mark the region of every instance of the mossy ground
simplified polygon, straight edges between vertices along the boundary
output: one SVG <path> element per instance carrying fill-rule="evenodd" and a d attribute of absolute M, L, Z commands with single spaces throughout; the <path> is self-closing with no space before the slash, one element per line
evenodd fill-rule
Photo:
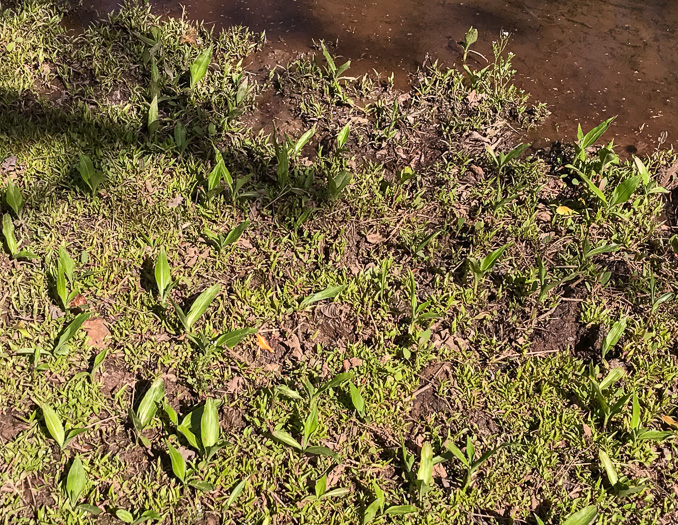
<path fill-rule="evenodd" d="M 0 506 L 4 524 L 115 522 L 117 510 L 159 512 L 164 523 L 360 523 L 381 488 L 386 507 L 413 506 L 407 516 L 379 515 L 374 521 L 406 523 L 538 523 L 557 523 L 586 505 L 598 505 L 598 523 L 674 523 L 678 481 L 675 439 L 643 440 L 631 429 L 632 398 L 606 423 L 592 383 L 621 368 L 624 377 L 603 392 L 611 403 L 635 394 L 641 426 L 669 432 L 678 408 L 676 265 L 672 196 L 656 190 L 656 182 L 672 191 L 676 183 L 675 156 L 668 150 L 645 160 L 652 180 L 639 182 L 630 198 L 613 206 L 614 189 L 639 171 L 630 160 L 602 168 L 594 151 L 576 165 L 591 175 L 607 204 L 566 164 L 578 162 L 571 147 L 527 152 L 499 169 L 485 149 L 508 152 L 545 111 L 512 86 L 510 57 L 499 42 L 495 60 L 482 75 L 428 66 L 415 76 L 410 93 L 395 92 L 388 80 L 368 77 L 337 79 L 321 52 L 268 70 L 256 65 L 268 48 L 259 36 L 239 27 L 217 34 L 184 20 L 160 20 L 133 4 L 75 36 L 62 29 L 66 7 L 42 0 L 3 5 L 0 14 L 0 152 L 2 188 L 15 183 L 27 201 L 21 218 L 2 200 L 21 247 L 37 254 L 35 259 L 11 258 L 7 238 L 0 259 Z M 201 460 L 160 409 L 140 441 L 128 414 L 157 376 L 164 379 L 166 401 L 182 416 L 208 398 L 218 398 L 223 448 L 209 461 Z M 217 283 L 221 293 L 186 335 L 170 302 L 160 301 L 153 271 L 161 247 L 165 247 L 175 285 L 169 296 L 187 310 L 200 292 Z M 318 425 L 309 442 L 333 450 L 337 458 L 301 453 L 272 436 L 281 429 L 300 441 L 313 406 L 318 408 Z M 208 492 L 183 485 L 173 473 L 165 442 L 169 439 L 188 457 L 198 478 L 216 486 Z M 478 454 L 500 447 L 463 490 L 464 468 L 445 444 L 464 446 L 469 436 Z M 77 500 L 105 511 L 96 517 L 67 501 L 64 483 L 75 456 L 83 461 L 89 482 Z M 64 246 L 76 264 L 71 289 L 80 296 L 66 309 L 56 291 L 58 247 Z M 67 428 L 87 428 L 61 452 L 46 427 L 39 403 L 53 407 Z M 312 127 L 316 131 L 281 176 L 271 134 L 295 140 Z M 420 450 L 427 442 L 439 458 L 428 493 L 420 496 L 415 489 Z M 238 193 L 204 191 L 220 154 L 234 181 L 249 176 Z M 600 464 L 599 451 L 607 452 L 620 476 L 646 488 L 624 497 Z M 212 344 L 217 335 L 245 328 L 256 330 L 272 347 L 270 352 L 252 334 L 231 349 Z M 84 154 L 105 177 L 96 192 L 90 192 L 76 167 Z M 52 352 L 68 324 L 83 311 L 91 316 L 59 356 Z M 214 48 L 207 76 L 190 89 L 190 65 L 210 45 Z M 247 220 L 241 239 L 218 250 L 207 233 L 227 233 Z M 318 386 L 347 371 L 353 376 L 309 399 L 303 384 Z M 314 499 L 316 482 L 327 473 L 327 489 L 347 488 L 334 498 Z M 611 328 L 622 319 L 627 325 L 619 341 L 601 354 Z M 508 246 L 486 271 L 472 271 L 490 252 Z M 308 304 L 310 295 L 339 285 L 339 296 Z M 361 391 L 365 413 L 356 412 L 348 383 Z M 347 172 L 352 179 L 340 192 L 329 187 Z M 349 123 L 345 147 L 337 148 L 337 135 Z M 246 479 L 243 493 L 229 503 L 233 488 Z M 101 367 L 89 374 L 101 349 L 107 352 Z M 154 96 L 158 104 L 158 121 L 148 122 Z M 176 132 L 179 121 L 186 130 L 185 148 Z M 416 458 L 410 473 L 402 450 Z"/>

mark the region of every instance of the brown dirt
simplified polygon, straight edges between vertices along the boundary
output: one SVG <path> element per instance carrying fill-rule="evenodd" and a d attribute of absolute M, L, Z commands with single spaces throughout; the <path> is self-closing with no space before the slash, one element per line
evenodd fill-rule
<path fill-rule="evenodd" d="M 20 419 L 20 414 L 15 410 L 11 408 L 7 408 L 2 412 L 0 412 L 0 440 L 3 444 L 8 442 L 15 438 L 18 434 L 27 429 L 29 425 Z"/>
<path fill-rule="evenodd" d="M 449 363 L 434 363 L 427 366 L 420 374 L 420 381 L 418 390 L 414 392 L 412 407 L 410 413 L 410 417 L 415 421 L 422 421 L 434 414 L 444 415 L 454 410 L 449 400 L 439 397 L 437 393 L 441 380 L 451 378 L 451 371 L 449 367 Z"/>

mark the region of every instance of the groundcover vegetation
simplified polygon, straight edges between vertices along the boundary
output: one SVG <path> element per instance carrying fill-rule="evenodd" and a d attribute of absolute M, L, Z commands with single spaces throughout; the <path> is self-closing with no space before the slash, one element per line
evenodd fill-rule
<path fill-rule="evenodd" d="M 0 14 L 0 166 L 3 250 L 0 259 L 0 499 L 3 523 L 463 523 L 674 523 L 677 519 L 676 410 L 676 237 L 672 194 L 678 170 L 673 151 L 620 161 L 604 134 L 609 122 L 581 133 L 577 142 L 538 152 L 522 144 L 525 129 L 537 125 L 545 110 L 512 85 L 511 55 L 501 39 L 488 65 L 472 60 L 452 70 L 429 64 L 414 76 L 410 92 L 396 92 L 388 78 L 351 76 L 351 67 L 319 41 L 316 53 L 267 67 L 265 39 L 240 27 L 217 34 L 189 21 L 157 18 L 135 3 L 76 34 L 63 29 L 67 8 L 49 1 L 3 2 Z"/>

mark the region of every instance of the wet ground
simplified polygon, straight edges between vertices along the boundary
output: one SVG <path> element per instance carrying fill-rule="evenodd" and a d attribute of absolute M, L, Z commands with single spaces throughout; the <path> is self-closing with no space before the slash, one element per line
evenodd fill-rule
<path fill-rule="evenodd" d="M 492 42 L 503 30 L 512 33 L 509 49 L 516 54 L 517 83 L 531 93 L 534 99 L 547 102 L 553 114 L 539 133 L 543 140 L 573 138 L 579 121 L 585 129 L 609 116 L 619 115 L 608 135 L 630 153 L 648 153 L 662 141 L 662 133 L 667 132 L 666 145 L 675 143 L 678 136 L 678 33 L 678 3 L 673 0 L 570 0 L 468 0 L 464 2 L 449 0 L 345 0 L 341 2 L 326 0 L 188 0 L 156 0 L 156 12 L 178 15 L 184 5 L 186 16 L 222 27 L 240 23 L 258 31 L 265 30 L 271 46 L 291 52 L 308 49 L 313 38 L 337 41 L 339 53 L 353 60 L 352 72 L 359 73 L 373 69 L 385 74 L 395 73 L 397 82 L 403 85 L 409 72 L 414 70 L 428 57 L 449 64 L 459 61 L 461 48 L 457 43 L 471 25 L 479 29 L 480 37 L 475 49 L 489 57 Z M 83 0 L 82 22 L 86 22 L 96 15 L 115 8 L 118 0 Z M 479 67 L 484 61 L 476 57 Z"/>

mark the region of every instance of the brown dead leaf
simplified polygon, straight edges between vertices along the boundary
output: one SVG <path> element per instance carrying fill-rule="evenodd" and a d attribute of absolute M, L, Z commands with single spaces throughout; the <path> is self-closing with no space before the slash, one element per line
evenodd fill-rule
<path fill-rule="evenodd" d="M 666 415 L 661 416 L 662 421 L 671 427 L 675 429 L 678 429 L 678 421 L 676 421 L 673 417 Z"/>
<path fill-rule="evenodd" d="M 257 338 L 257 343 L 260 348 L 267 351 L 271 353 L 275 353 L 273 349 L 269 344 L 266 339 L 259 334 L 258 333 L 256 334 Z"/>
<path fill-rule="evenodd" d="M 69 308 L 74 308 L 86 305 L 87 304 L 87 300 L 85 298 L 82 294 L 78 293 L 70 302 L 69 304 Z"/>
<path fill-rule="evenodd" d="M 184 198 L 180 195 L 177 195 L 172 199 L 167 202 L 168 209 L 169 208 L 175 208 L 179 206 L 183 203 Z"/>
<path fill-rule="evenodd" d="M 583 427 L 583 435 L 587 438 L 591 438 L 592 436 L 592 431 L 590 427 L 586 424 L 584 422 Z"/>
<path fill-rule="evenodd" d="M 348 371 L 353 368 L 357 368 L 363 364 L 363 362 L 360 358 L 354 357 L 349 359 L 344 360 L 342 364 L 344 369 L 344 371 Z"/>
<path fill-rule="evenodd" d="M 180 41 L 182 44 L 186 43 L 195 45 L 197 42 L 197 32 L 193 29 L 191 29 L 188 33 L 181 36 Z"/>
<path fill-rule="evenodd" d="M 102 318 L 87 319 L 82 325 L 82 327 L 85 331 L 89 340 L 89 344 L 101 350 L 107 347 L 107 343 L 105 341 L 106 337 L 111 335 Z"/>
<path fill-rule="evenodd" d="M 383 236 L 378 233 L 373 233 L 375 234 L 370 234 L 366 235 L 366 239 L 369 244 L 377 244 L 382 242 L 386 240 Z"/>

